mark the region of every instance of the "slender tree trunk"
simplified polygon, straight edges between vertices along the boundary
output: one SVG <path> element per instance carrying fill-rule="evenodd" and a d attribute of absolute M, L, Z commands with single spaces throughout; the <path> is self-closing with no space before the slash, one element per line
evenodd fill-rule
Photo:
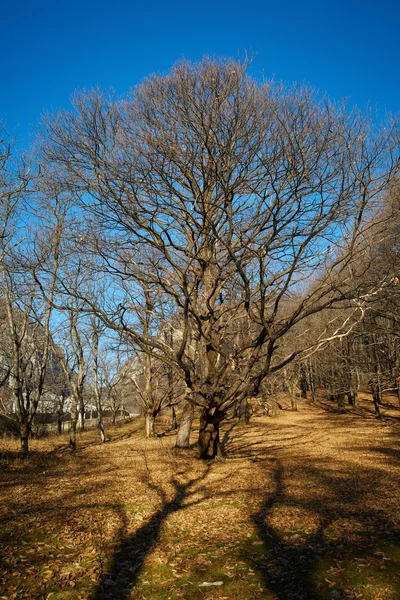
<path fill-rule="evenodd" d="M 101 393 L 102 395 L 101 387 L 99 383 L 99 332 L 98 323 L 94 319 L 92 323 L 93 329 L 93 351 L 94 365 L 93 369 L 94 383 L 94 393 L 96 405 L 97 415 L 97 422 L 100 435 L 101 443 L 106 443 L 106 437 L 103 423 L 102 410 L 102 400 Z"/>
<path fill-rule="evenodd" d="M 277 399 L 274 393 L 270 395 L 270 396 L 268 404 L 269 404 L 269 412 L 268 416 L 272 418 L 276 418 L 278 414 L 278 404 Z"/>
<path fill-rule="evenodd" d="M 250 420 L 250 409 L 247 396 L 245 397 L 240 401 L 239 406 L 239 422 L 246 425 L 249 424 Z"/>
<path fill-rule="evenodd" d="M 346 411 L 345 402 L 345 397 L 344 393 L 340 392 L 341 393 L 338 393 L 336 397 L 337 397 L 338 408 L 340 413 L 344 414 L 348 411 Z"/>
<path fill-rule="evenodd" d="M 29 446 L 30 424 L 27 418 L 23 418 L 20 422 L 20 435 L 21 453 L 24 457 L 28 454 L 29 448 Z"/>
<path fill-rule="evenodd" d="M 380 406 L 381 402 L 380 397 L 380 389 L 378 384 L 372 384 L 371 388 L 372 388 L 373 403 L 374 405 L 375 413 L 377 418 L 381 418 Z"/>
<path fill-rule="evenodd" d="M 303 374 L 300 381 L 301 398 L 303 399 L 307 399 L 307 395 L 308 387 L 307 380 L 304 374 Z"/>
<path fill-rule="evenodd" d="M 297 398 L 296 389 L 296 385 L 292 383 L 291 382 L 288 386 L 291 400 L 291 408 L 293 411 L 297 411 L 298 409 Z"/>
<path fill-rule="evenodd" d="M 373 334 L 374 363 L 376 376 L 376 382 L 374 394 L 375 395 L 374 399 L 374 403 L 378 404 L 382 404 L 382 400 L 381 381 L 382 371 L 380 359 L 378 349 L 377 343 L 377 339 L 375 334 Z"/>
<path fill-rule="evenodd" d="M 77 443 L 76 442 L 76 433 L 78 417 L 78 401 L 76 397 L 72 395 L 71 414 L 70 435 L 70 439 L 69 444 L 72 450 L 76 450 Z"/>
<path fill-rule="evenodd" d="M 79 404 L 79 415 L 80 429 L 81 431 L 85 431 L 85 408 L 84 404 L 83 399 L 80 399 Z"/>
<path fill-rule="evenodd" d="M 100 409 L 98 412 L 98 419 L 97 417 L 98 426 L 100 434 L 101 443 L 105 443 L 106 441 L 106 437 L 104 428 L 102 415 Z"/>
<path fill-rule="evenodd" d="M 313 369 L 311 362 L 312 361 L 308 361 L 307 369 L 308 375 L 308 380 L 307 384 L 310 391 L 312 403 L 313 402 L 315 401 L 315 381 Z M 306 393 L 306 398 L 307 396 L 307 391 Z"/>
<path fill-rule="evenodd" d="M 186 401 L 183 409 L 180 423 L 177 435 L 176 447 L 181 448 L 190 448 L 190 437 L 193 419 L 194 417 L 194 406 L 190 401 Z"/>
<path fill-rule="evenodd" d="M 359 401 L 358 393 L 359 387 L 359 376 L 358 371 L 356 368 L 356 372 L 351 374 L 351 388 L 349 396 L 349 403 L 354 407 L 358 405 Z"/>
<path fill-rule="evenodd" d="M 146 412 L 145 421 L 146 436 L 147 438 L 156 436 L 155 429 L 155 416 L 154 412 Z"/>
<path fill-rule="evenodd" d="M 178 425 L 177 426 L 177 421 L 176 410 L 174 405 L 172 405 L 171 408 L 171 422 L 170 429 L 173 431 L 177 429 Z"/>
<path fill-rule="evenodd" d="M 201 414 L 200 419 L 199 439 L 197 445 L 197 453 L 199 458 L 204 459 L 210 459 L 223 456 L 220 441 L 220 423 L 224 415 L 214 408 L 213 409 L 205 408 Z"/>

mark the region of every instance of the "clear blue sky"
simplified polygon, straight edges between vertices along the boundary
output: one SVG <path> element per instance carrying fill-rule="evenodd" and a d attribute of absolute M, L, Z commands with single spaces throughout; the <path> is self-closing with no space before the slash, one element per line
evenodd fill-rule
<path fill-rule="evenodd" d="M 18 136 L 28 143 L 30 133 L 43 111 L 69 106 L 71 94 L 78 88 L 113 87 L 121 95 L 151 72 L 165 72 L 177 60 L 183 57 L 195 60 L 206 54 L 236 56 L 246 50 L 259 53 L 251 68 L 254 74 L 261 73 L 287 82 L 305 81 L 336 99 L 347 96 L 351 103 L 364 107 L 368 102 L 393 112 L 400 112 L 400 62 L 399 58 L 400 4 L 398 0 L 303 0 L 245 0 L 241 2 L 224 0 L 205 0 L 198 2 L 147 0 L 79 0 L 2 0 L 0 19 L 1 56 L 0 61 L 0 116 L 6 119 L 11 132 L 19 124 Z"/>

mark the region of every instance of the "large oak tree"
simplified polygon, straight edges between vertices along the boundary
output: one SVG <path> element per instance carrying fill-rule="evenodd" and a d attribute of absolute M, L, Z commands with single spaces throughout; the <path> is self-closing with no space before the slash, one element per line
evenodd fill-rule
<path fill-rule="evenodd" d="M 309 88 L 285 88 L 270 81 L 260 82 L 249 76 L 247 62 L 205 59 L 198 64 L 178 63 L 168 75 L 149 77 L 122 101 L 96 90 L 76 96 L 73 109 L 44 119 L 41 153 L 53 166 L 61 182 L 75 194 L 90 226 L 83 244 L 101 258 L 102 268 L 110 282 L 108 301 L 102 307 L 88 301 L 88 310 L 94 310 L 107 325 L 130 336 L 134 344 L 169 365 L 185 382 L 187 399 L 201 408 L 199 456 L 215 456 L 219 448 L 219 425 L 230 405 L 258 392 L 263 380 L 303 353 L 308 343 L 300 337 L 286 355 L 278 351 L 283 337 L 307 317 L 326 308 L 347 306 L 354 314 L 362 312 L 364 299 L 352 279 L 349 265 L 363 250 L 365 231 L 397 169 L 398 128 L 393 121 L 378 129 L 371 117 L 319 97 Z M 143 288 L 154 294 L 171 308 L 171 321 L 180 325 L 171 345 L 165 342 L 160 310 L 159 327 L 144 335 L 130 308 L 146 301 Z M 349 322 L 349 310 L 343 320 L 333 319 L 325 338 L 343 332 Z"/>

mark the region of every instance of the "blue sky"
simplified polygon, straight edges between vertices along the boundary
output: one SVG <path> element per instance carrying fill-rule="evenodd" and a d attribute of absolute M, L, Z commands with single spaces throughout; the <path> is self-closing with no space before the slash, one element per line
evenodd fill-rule
<path fill-rule="evenodd" d="M 0 63 L 0 116 L 7 121 L 8 129 L 13 132 L 18 125 L 18 137 L 27 144 L 34 126 L 43 111 L 68 107 L 73 90 L 95 86 L 112 87 L 121 95 L 151 72 L 165 72 L 177 60 L 183 57 L 198 61 L 204 54 L 236 56 L 246 50 L 258 53 L 251 67 L 253 75 L 263 74 L 286 82 L 305 81 L 335 99 L 347 97 L 351 103 L 364 107 L 369 102 L 383 111 L 400 112 L 400 84 L 399 35 L 400 3 L 395 0 L 332 0 L 328 2 L 284 0 L 269 1 L 249 0 L 245 1 L 207 0 L 196 2 L 127 1 L 59 0 L 2 0 L 0 23 L 1 54 Z"/>

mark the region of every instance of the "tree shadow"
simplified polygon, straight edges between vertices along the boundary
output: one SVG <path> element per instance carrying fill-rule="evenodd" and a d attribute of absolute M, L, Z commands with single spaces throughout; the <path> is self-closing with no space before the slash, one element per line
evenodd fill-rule
<path fill-rule="evenodd" d="M 378 417 L 372 402 L 372 400 L 367 404 L 365 400 L 361 400 L 356 406 L 352 406 L 346 403 L 344 412 L 340 409 L 338 407 L 334 400 L 330 400 L 320 395 L 313 403 L 316 406 L 325 412 L 333 414 L 346 416 L 347 415 L 361 419 L 369 420 L 376 419 L 390 422 L 394 424 L 400 424 L 400 417 L 396 415 L 388 414 L 384 412 Z M 381 410 L 390 410 L 398 411 L 400 407 L 384 401 L 380 406 Z"/>
<path fill-rule="evenodd" d="M 235 428 L 238 425 L 236 421 L 230 421 L 227 427 L 223 433 L 223 436 L 220 443 L 221 444 L 221 448 L 223 455 L 227 455 L 228 446 L 233 443 L 234 439 L 235 439 L 232 433 Z"/>
<path fill-rule="evenodd" d="M 192 493 L 193 486 L 199 483 L 207 477 L 212 465 L 208 463 L 201 477 L 195 477 L 184 483 L 180 483 L 174 477 L 170 482 L 175 490 L 172 498 L 168 499 L 166 494 L 160 486 L 154 484 L 148 479 L 147 484 L 160 498 L 161 506 L 152 516 L 148 522 L 131 534 L 127 533 L 128 525 L 126 518 L 122 520 L 119 543 L 112 558 L 110 567 L 103 576 L 97 588 L 91 596 L 89 600 L 124 600 L 129 598 L 132 588 L 136 583 L 146 558 L 155 546 L 160 535 L 161 528 L 168 516 L 182 509 L 190 507 L 200 503 L 201 499 L 186 502 Z"/>
<path fill-rule="evenodd" d="M 377 507 L 376 511 L 362 504 L 363 497 L 370 489 L 373 480 L 383 475 L 376 473 L 370 478 L 368 473 L 360 473 L 354 481 L 344 472 L 333 474 L 327 470 L 308 465 L 299 469 L 305 482 L 311 478 L 328 493 L 316 499 L 312 492 L 304 493 L 303 498 L 294 497 L 286 492 L 285 479 L 286 473 L 281 461 L 276 460 L 274 471 L 274 489 L 265 499 L 259 511 L 251 516 L 256 531 L 263 544 L 260 555 L 254 553 L 254 548 L 245 548 L 243 555 L 262 576 L 265 588 L 276 595 L 281 600 L 322 600 L 326 598 L 356 598 L 348 588 L 351 578 L 358 577 L 357 564 L 370 564 L 372 577 L 378 580 L 387 564 L 375 566 L 381 549 L 391 544 L 397 557 L 400 550 L 400 532 Z M 311 531 L 305 532 L 306 524 L 301 522 L 303 517 L 305 522 L 310 514 L 315 520 Z M 400 597 L 400 582 L 391 581 L 393 597 Z M 337 572 L 346 572 L 346 581 L 337 580 Z M 327 572 L 332 572 L 334 581 L 327 579 Z M 299 531 L 290 522 L 290 513 Z M 394 574 L 397 568 L 392 564 Z M 289 511 L 289 521 L 285 512 Z M 279 523 L 280 514 L 283 522 Z"/>

